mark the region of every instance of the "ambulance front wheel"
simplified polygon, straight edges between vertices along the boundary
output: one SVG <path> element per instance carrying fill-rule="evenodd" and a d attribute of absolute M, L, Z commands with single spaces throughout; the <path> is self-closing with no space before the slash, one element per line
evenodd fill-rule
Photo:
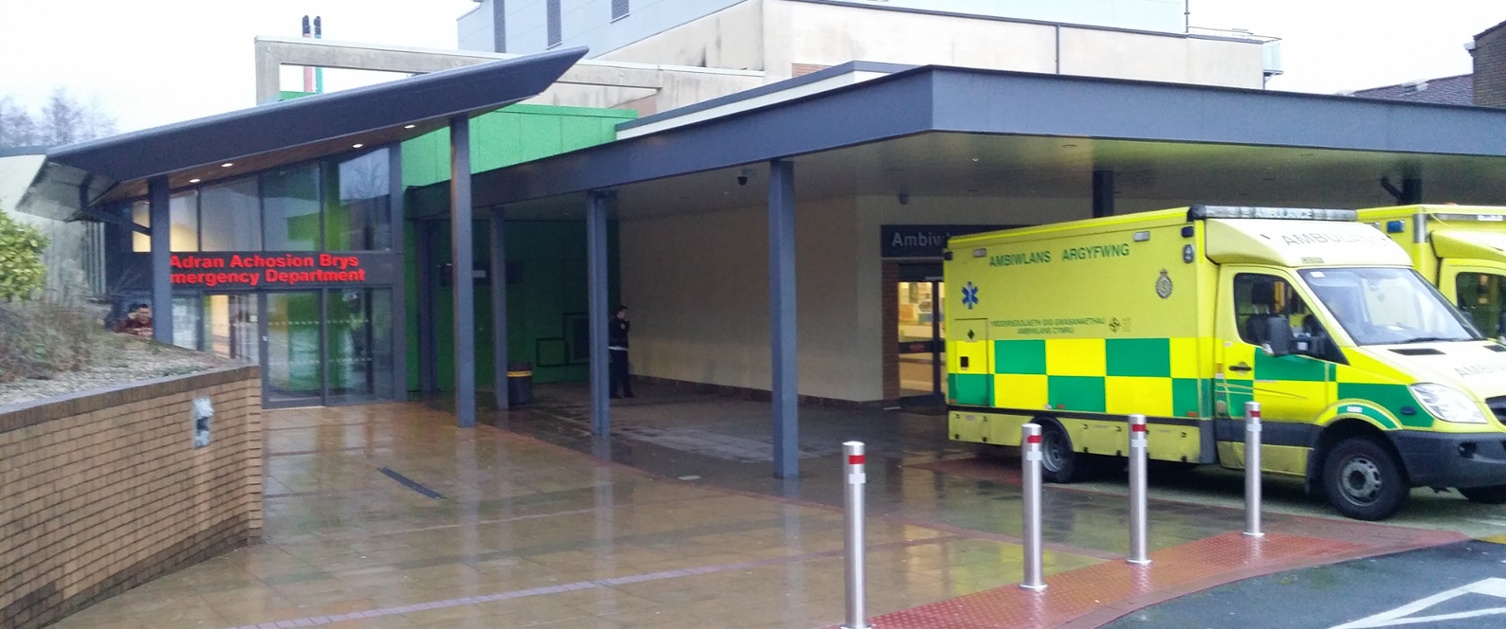
<path fill-rule="evenodd" d="M 1065 429 L 1055 420 L 1048 418 L 1037 418 L 1036 422 L 1042 426 L 1042 479 L 1047 482 L 1061 484 L 1077 482 L 1083 478 L 1086 465 L 1085 456 L 1075 452 L 1070 438 Z"/>
<path fill-rule="evenodd" d="M 1409 493 L 1409 488 L 1397 459 L 1388 448 L 1373 439 L 1365 437 L 1352 437 L 1342 440 L 1328 452 L 1323 468 L 1323 486 L 1328 500 L 1341 514 L 1351 518 L 1370 521 L 1384 520 L 1397 512 L 1402 506 Z"/>

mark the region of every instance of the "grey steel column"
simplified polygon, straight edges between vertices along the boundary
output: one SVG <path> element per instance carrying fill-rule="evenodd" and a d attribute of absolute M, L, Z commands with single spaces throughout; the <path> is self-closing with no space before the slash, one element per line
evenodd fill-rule
<path fill-rule="evenodd" d="M 469 127 L 469 116 L 459 115 L 450 119 L 451 159 L 451 217 L 453 310 L 454 331 L 455 409 L 458 425 L 463 428 L 474 427 L 476 418 L 475 370 L 474 365 L 475 343 L 471 169 Z"/>
<path fill-rule="evenodd" d="M 931 352 L 933 395 L 944 397 L 942 390 L 942 377 L 945 347 L 945 340 L 941 331 L 942 313 L 943 306 L 940 293 L 941 283 L 934 280 L 931 284 L 932 304 L 932 347 Z"/>
<path fill-rule="evenodd" d="M 152 334 L 155 341 L 166 344 L 173 344 L 173 316 L 171 278 L 171 240 L 170 193 L 169 182 L 166 176 L 149 178 L 148 187 L 150 234 L 150 279 L 152 310 Z"/>
<path fill-rule="evenodd" d="M 508 371 L 508 327 L 505 228 L 505 210 L 501 207 L 492 207 L 490 219 L 490 267 L 489 271 L 492 307 L 492 335 L 494 374 L 494 399 L 498 409 L 504 411 L 509 408 Z"/>
<path fill-rule="evenodd" d="M 416 262 L 407 258 L 405 245 L 407 222 L 404 204 L 404 189 L 402 175 L 401 142 L 395 142 L 388 147 L 391 248 L 401 262 L 397 267 L 391 294 L 392 348 L 392 395 L 394 401 L 408 401 L 407 359 L 407 329 L 406 265 Z"/>
<path fill-rule="evenodd" d="M 1093 217 L 1096 218 L 1114 215 L 1114 191 L 1115 187 L 1113 170 L 1094 170 L 1092 181 L 1092 189 Z"/>
<path fill-rule="evenodd" d="M 768 190 L 769 256 L 770 266 L 773 435 L 774 476 L 778 478 L 793 478 L 798 476 L 798 390 L 797 365 L 794 184 L 792 161 L 771 160 Z"/>
<path fill-rule="evenodd" d="M 589 195 L 587 215 L 588 277 L 589 304 L 591 401 L 593 434 L 601 437 L 610 434 L 608 327 L 608 316 L 612 307 L 608 304 L 607 243 L 607 210 L 613 196 L 611 192 L 594 192 Z"/>

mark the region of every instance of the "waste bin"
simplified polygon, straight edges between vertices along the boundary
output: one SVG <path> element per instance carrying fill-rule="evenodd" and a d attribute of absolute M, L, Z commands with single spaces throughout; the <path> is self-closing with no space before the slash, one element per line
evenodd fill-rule
<path fill-rule="evenodd" d="M 515 362 L 508 365 L 508 378 L 507 382 L 509 406 L 516 407 L 529 404 L 533 402 L 532 385 L 532 369 L 530 363 L 522 362 Z"/>

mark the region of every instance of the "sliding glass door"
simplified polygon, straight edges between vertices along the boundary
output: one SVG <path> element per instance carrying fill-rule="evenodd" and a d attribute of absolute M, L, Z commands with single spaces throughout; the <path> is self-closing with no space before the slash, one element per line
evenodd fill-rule
<path fill-rule="evenodd" d="M 348 404 L 393 398 L 396 384 L 393 362 L 392 290 L 357 288 L 264 293 L 264 403 L 269 407 Z"/>

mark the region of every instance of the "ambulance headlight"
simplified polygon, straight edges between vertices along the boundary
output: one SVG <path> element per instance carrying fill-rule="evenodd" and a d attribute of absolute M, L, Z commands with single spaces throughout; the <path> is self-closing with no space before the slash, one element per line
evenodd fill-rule
<path fill-rule="evenodd" d="M 1466 424 L 1484 424 L 1488 421 L 1474 400 L 1459 390 L 1439 384 L 1423 383 L 1411 385 L 1411 389 L 1417 399 L 1431 415 L 1442 421 Z"/>

